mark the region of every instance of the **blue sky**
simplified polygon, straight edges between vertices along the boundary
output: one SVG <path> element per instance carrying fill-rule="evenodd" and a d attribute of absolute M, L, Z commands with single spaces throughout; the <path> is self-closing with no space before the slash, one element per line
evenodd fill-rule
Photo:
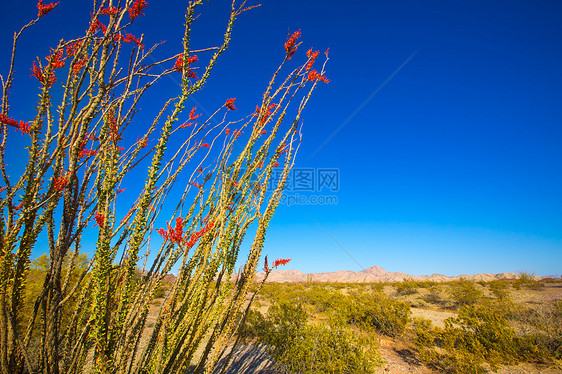
<path fill-rule="evenodd" d="M 210 111 L 235 96 L 241 114 L 253 112 L 271 74 L 284 56 L 283 44 L 288 33 L 301 28 L 303 44 L 296 58 L 303 58 L 308 47 L 331 51 L 326 73 L 331 83 L 319 86 L 304 114 L 304 139 L 295 167 L 301 169 L 338 169 L 339 189 L 299 193 L 303 196 L 337 197 L 337 204 L 280 206 L 268 233 L 265 251 L 271 258 L 293 258 L 287 268 L 306 272 L 360 270 L 377 264 L 387 270 L 421 274 L 440 273 L 453 276 L 461 273 L 529 271 L 544 275 L 562 273 L 562 43 L 562 3 L 553 1 L 350 1 L 269 1 L 240 17 L 234 30 L 232 44 L 203 92 L 194 98 L 200 108 Z M 89 19 L 90 2 L 62 0 L 58 7 L 21 38 L 22 47 L 17 57 L 19 72 L 12 95 L 10 116 L 18 116 L 33 108 L 37 85 L 27 72 L 35 56 L 45 56 L 58 40 L 83 32 Z M 166 39 L 162 55 L 179 53 L 185 2 L 175 1 L 149 2 L 145 17 L 139 18 L 131 31 L 144 32 L 146 46 Z M 230 4 L 221 0 L 205 4 L 194 26 L 194 49 L 219 43 Z M 1 47 L 8 52 L 13 32 L 37 14 L 36 1 L 3 0 L 0 5 L 4 20 L 1 29 Z M 156 87 L 164 91 L 174 89 L 178 83 L 170 79 Z M 8 53 L 0 62 L 1 75 L 7 73 Z M 145 104 L 146 118 L 153 118 L 150 104 Z M 287 199 L 298 191 L 287 191 Z"/>

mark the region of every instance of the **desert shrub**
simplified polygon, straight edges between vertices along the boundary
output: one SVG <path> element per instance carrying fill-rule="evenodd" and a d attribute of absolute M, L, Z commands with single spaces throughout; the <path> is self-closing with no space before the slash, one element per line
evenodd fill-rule
<path fill-rule="evenodd" d="M 418 292 L 418 286 L 419 288 L 418 282 L 417 282 L 411 278 L 405 278 L 400 282 L 395 282 L 393 285 L 399 295 L 409 295 L 414 294 Z"/>
<path fill-rule="evenodd" d="M 372 373 L 376 367 L 380 366 L 382 362 L 377 350 L 376 340 L 344 326 L 338 325 L 307 325 L 301 330 L 291 346 L 281 356 L 275 356 L 277 363 L 284 369 L 290 372 L 315 374 L 320 373 Z"/>
<path fill-rule="evenodd" d="M 445 328 L 433 327 L 429 323 L 415 321 L 416 345 L 421 360 L 449 373 L 485 373 L 485 363 L 495 370 L 501 364 L 510 364 L 525 360 L 544 362 L 549 361 L 548 353 L 536 344 L 536 336 L 518 336 L 515 331 L 510 325 L 508 319 L 499 312 L 502 308 L 493 304 L 496 302 L 484 301 L 474 305 L 466 305 L 460 308 L 457 318 L 451 317 L 445 320 Z"/>
<path fill-rule="evenodd" d="M 423 288 L 424 288 L 431 291 L 432 290 L 436 288 L 439 288 L 440 284 L 439 282 L 430 280 L 424 280 L 422 281 L 418 281 L 417 283 L 418 287 Z"/>
<path fill-rule="evenodd" d="M 392 299 L 387 295 L 379 292 L 373 293 L 365 293 L 355 293 L 342 298 L 340 303 L 337 308 L 337 313 L 341 313 L 343 319 L 350 324 L 369 329 L 373 329 L 378 332 L 391 337 L 401 335 L 404 331 L 411 315 L 410 306 L 404 302 Z"/>
<path fill-rule="evenodd" d="M 243 332 L 247 337 L 257 337 L 260 342 L 267 344 L 270 354 L 278 366 L 285 371 L 301 373 L 371 373 L 381 362 L 374 339 L 335 322 L 331 322 L 327 325 L 315 325 L 307 324 L 307 314 L 304 307 L 300 304 L 273 303 L 265 316 L 258 312 L 254 311 L 249 314 Z"/>
<path fill-rule="evenodd" d="M 519 290 L 523 287 L 534 290 L 539 290 L 544 288 L 544 283 L 536 279 L 534 273 L 524 272 L 520 272 L 517 279 L 512 283 L 513 288 Z"/>
<path fill-rule="evenodd" d="M 520 307 L 512 314 L 511 318 L 515 321 L 521 324 L 520 330 L 524 331 L 527 335 L 532 336 L 534 340 L 534 344 L 549 352 L 551 356 L 557 359 L 562 359 L 562 300 L 557 300 L 548 305 L 533 309 Z"/>
<path fill-rule="evenodd" d="M 455 302 L 457 306 L 461 307 L 463 306 L 475 304 L 483 295 L 481 291 L 477 289 L 474 283 L 461 277 L 460 281 L 452 282 L 449 284 L 450 289 L 449 291 L 451 296 Z"/>
<path fill-rule="evenodd" d="M 509 292 L 507 289 L 508 283 L 497 280 L 493 280 L 495 281 L 488 282 L 488 287 L 489 285 L 490 290 L 497 299 L 502 300 L 506 300 L 510 299 Z"/>
<path fill-rule="evenodd" d="M 386 283 L 381 282 L 377 282 L 375 283 L 370 283 L 368 288 L 372 291 L 379 292 L 383 292 L 385 284 Z"/>

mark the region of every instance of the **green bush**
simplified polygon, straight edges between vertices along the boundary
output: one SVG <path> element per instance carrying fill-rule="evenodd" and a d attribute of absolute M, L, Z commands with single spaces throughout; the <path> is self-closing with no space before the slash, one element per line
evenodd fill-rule
<path fill-rule="evenodd" d="M 274 303 L 270 308 L 265 316 L 256 311 L 251 311 L 248 315 L 242 334 L 247 338 L 257 337 L 260 342 L 267 344 L 270 354 L 278 366 L 285 371 L 301 373 L 372 373 L 375 367 L 381 364 L 375 340 L 344 325 L 331 321 L 328 326 L 307 324 L 307 314 L 303 306 L 298 303 Z"/>
<path fill-rule="evenodd" d="M 410 278 L 405 278 L 400 282 L 395 282 L 393 285 L 399 295 L 409 295 L 414 294 L 418 292 L 418 286 L 419 288 L 418 282 Z"/>
<path fill-rule="evenodd" d="M 432 327 L 426 322 L 415 320 L 416 345 L 421 360 L 449 373 L 485 373 L 485 363 L 495 370 L 502 364 L 511 364 L 523 361 L 550 362 L 548 352 L 536 344 L 536 336 L 519 336 L 510 325 L 508 320 L 501 312 L 504 308 L 496 302 L 483 301 L 475 305 L 465 305 L 459 310 L 458 317 L 451 317 L 445 320 L 445 328 Z"/>
<path fill-rule="evenodd" d="M 536 279 L 534 273 L 524 272 L 520 272 L 517 279 L 511 284 L 515 289 L 519 290 L 523 287 L 534 290 L 539 290 L 545 287 L 543 283 Z"/>
<path fill-rule="evenodd" d="M 411 314 L 410 306 L 403 302 L 391 298 L 385 294 L 381 293 L 354 293 L 346 297 L 342 298 L 341 303 L 338 308 L 338 312 L 342 313 L 344 320 L 348 323 L 369 329 L 373 329 L 382 334 L 393 337 L 403 334 Z"/>
<path fill-rule="evenodd" d="M 490 290 L 498 300 L 506 300 L 510 299 L 509 292 L 507 288 L 508 283 L 497 280 L 495 280 L 488 283 Z"/>
<path fill-rule="evenodd" d="M 481 291 L 477 289 L 474 283 L 468 280 L 462 278 L 458 281 L 450 283 L 450 294 L 458 307 L 475 304 L 483 295 Z"/>

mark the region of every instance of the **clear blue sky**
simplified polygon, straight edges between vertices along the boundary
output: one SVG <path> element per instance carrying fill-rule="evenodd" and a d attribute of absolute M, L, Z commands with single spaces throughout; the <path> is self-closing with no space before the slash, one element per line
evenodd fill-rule
<path fill-rule="evenodd" d="M 338 204 L 280 206 L 268 233 L 265 251 L 272 258 L 293 258 L 288 268 L 308 272 L 355 270 L 377 265 L 387 270 L 419 274 L 441 273 L 452 276 L 462 273 L 528 271 L 543 275 L 562 273 L 562 68 L 562 2 L 553 1 L 347 1 L 265 1 L 263 6 L 241 16 L 233 32 L 233 43 L 204 91 L 195 97 L 198 107 L 212 111 L 229 97 L 236 97 L 240 114 L 252 112 L 262 94 L 267 80 L 284 56 L 283 44 L 289 31 L 302 30 L 301 58 L 308 47 L 331 51 L 326 74 L 332 83 L 319 86 L 304 114 L 304 139 L 295 168 L 338 169 L 339 191 L 299 192 L 303 196 L 335 196 Z M 87 28 L 91 2 L 62 0 L 59 6 L 22 37 L 10 116 L 24 116 L 35 105 L 37 84 L 28 75 L 34 57 L 48 55 L 48 47 Z M 139 18 L 132 30 L 145 33 L 146 46 L 166 39 L 162 54 L 179 53 L 184 13 L 182 0 L 161 2 L 149 1 L 145 17 Z M 205 4 L 194 28 L 193 48 L 218 44 L 230 5 L 221 0 Z M 37 14 L 36 1 L 2 0 L 1 50 L 9 51 L 12 33 Z M 1 74 L 7 74 L 8 52 L 0 62 Z M 170 79 L 158 88 L 172 91 L 177 83 Z M 146 104 L 147 118 L 155 116 Z"/>

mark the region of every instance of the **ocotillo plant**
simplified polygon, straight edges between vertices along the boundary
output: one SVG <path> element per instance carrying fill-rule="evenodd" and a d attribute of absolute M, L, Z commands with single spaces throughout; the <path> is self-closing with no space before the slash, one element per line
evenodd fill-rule
<path fill-rule="evenodd" d="M 218 46 L 195 50 L 190 47 L 191 27 L 202 1 L 192 0 L 187 5 L 183 44 L 176 55 L 156 61 L 153 54 L 158 45 L 145 49 L 144 36 L 127 33 L 128 27 L 144 14 L 147 4 L 144 0 L 94 1 L 94 11 L 86 33 L 71 40 L 61 40 L 43 64 L 41 59 L 29 65 L 39 87 L 39 101 L 33 118 L 15 119 L 9 114 L 9 91 L 17 81 L 14 71 L 20 35 L 57 7 L 57 3 L 45 4 L 39 0 L 37 17 L 15 34 L 9 70 L 2 80 L 0 171 L 2 175 L 0 229 L 0 366 L 2 373 L 139 373 L 212 372 L 216 361 L 235 334 L 245 312 L 244 304 L 264 243 L 266 229 L 277 206 L 300 143 L 300 116 L 317 83 L 329 81 L 312 67 L 319 53 L 308 50 L 306 63 L 282 74 L 299 47 L 300 30 L 287 39 L 281 64 L 269 82 L 254 114 L 234 120 L 235 99 L 225 95 L 225 104 L 204 120 L 195 108 L 185 110 L 190 95 L 203 88 L 220 57 L 228 47 L 236 18 L 251 7 L 233 2 L 223 39 Z M 177 96 L 164 98 L 161 110 L 135 141 L 128 141 L 125 130 L 137 120 L 137 104 L 155 83 L 171 73 L 182 78 Z M 41 292 L 24 316 L 27 273 L 37 245 L 47 249 L 48 266 Z M 5 159 L 11 136 L 29 136 L 27 167 L 17 175 L 9 175 Z M 128 175 L 143 175 L 146 180 L 134 203 L 123 216 L 117 206 Z M 165 275 L 174 269 L 178 278 L 157 310 L 154 325 L 147 324 L 149 306 Z M 174 198 L 175 212 L 167 218 L 167 227 L 161 229 L 158 218 L 178 183 L 187 179 L 183 194 Z M 92 255 L 89 266 L 77 275 L 76 264 L 85 252 Z M 237 261 L 244 240 L 250 243 L 249 257 Z M 172 134 L 186 139 L 175 149 L 170 149 Z M 162 244 L 151 251 L 151 238 L 161 238 Z M 281 170 L 270 191 L 273 170 Z M 82 240 L 95 236 L 95 247 Z M 147 270 L 138 274 L 139 263 Z"/>

